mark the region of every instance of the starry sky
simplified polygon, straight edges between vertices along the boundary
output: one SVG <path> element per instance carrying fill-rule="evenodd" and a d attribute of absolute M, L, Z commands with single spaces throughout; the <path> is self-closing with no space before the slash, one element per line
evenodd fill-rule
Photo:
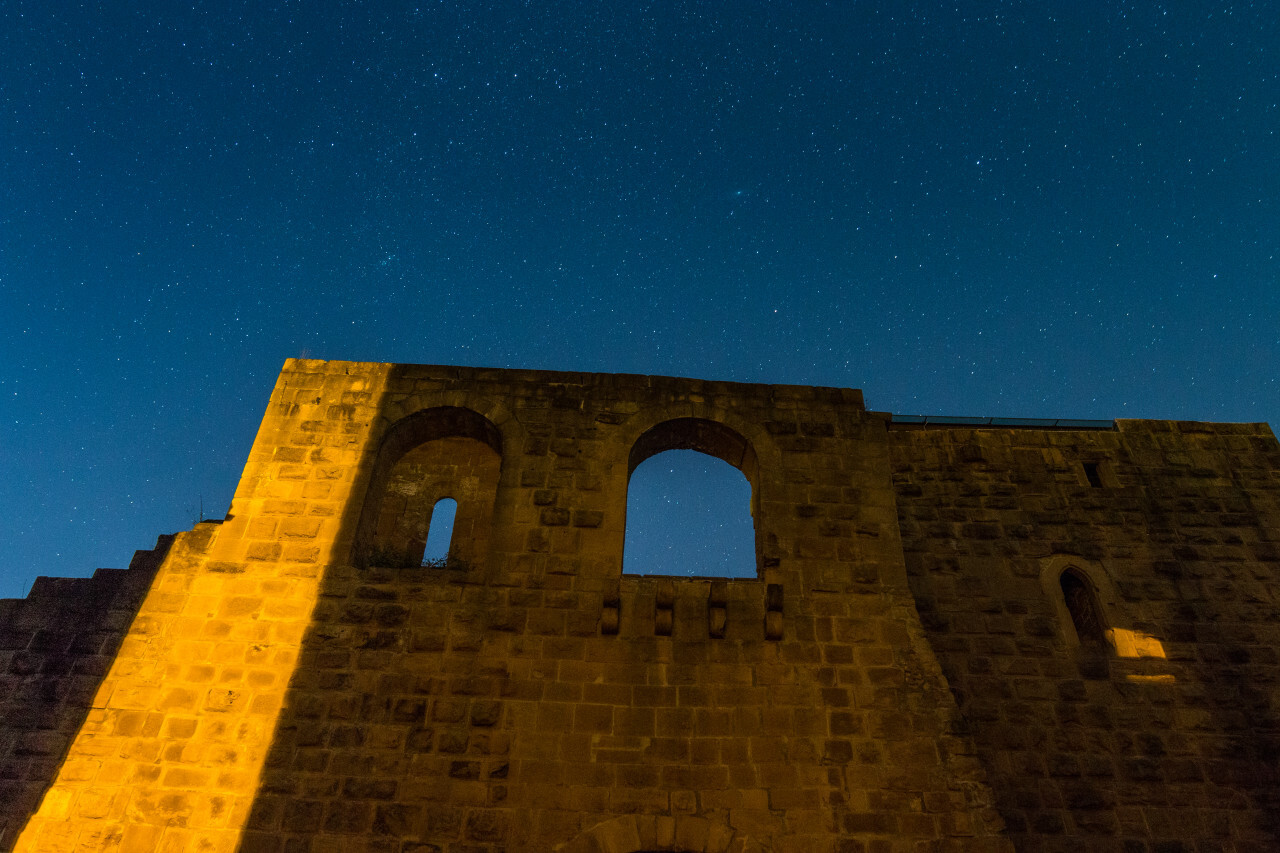
<path fill-rule="evenodd" d="M 123 564 L 157 536 L 225 512 L 279 367 L 287 356 L 661 374 L 864 388 L 869 408 L 907 414 L 1096 418 L 1145 417 L 1280 423 L 1280 207 L 1280 17 L 1268 3 L 990 2 L 534 2 L 67 2 L 0 0 L 0 597 L 23 595 L 35 574 L 76 575 Z"/>

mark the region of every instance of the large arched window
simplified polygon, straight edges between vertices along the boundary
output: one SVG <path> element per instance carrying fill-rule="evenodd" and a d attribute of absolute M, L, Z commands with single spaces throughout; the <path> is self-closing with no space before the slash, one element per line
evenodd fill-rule
<path fill-rule="evenodd" d="M 751 486 L 742 473 L 719 459 L 691 450 L 670 450 L 649 458 L 633 472 L 628 489 L 627 520 L 623 573 L 726 577 L 755 577 L 754 531 L 751 514 Z"/>
<path fill-rule="evenodd" d="M 630 574 L 729 577 L 758 577 L 754 521 L 754 481 L 758 473 L 755 452 L 743 437 L 724 425 L 704 419 L 684 418 L 664 422 L 644 433 L 631 449 L 623 572 Z"/>
<path fill-rule="evenodd" d="M 492 423 L 475 412 L 451 406 L 421 411 L 392 426 L 380 447 L 361 517 L 354 556 L 357 563 L 365 566 L 406 567 L 423 565 L 428 556 L 433 567 L 467 568 L 478 563 L 486 553 L 501 464 L 501 436 Z M 444 558 L 427 552 L 428 535 L 433 532 L 434 540 L 443 537 Z M 448 515 L 447 499 L 457 503 L 451 520 Z"/>

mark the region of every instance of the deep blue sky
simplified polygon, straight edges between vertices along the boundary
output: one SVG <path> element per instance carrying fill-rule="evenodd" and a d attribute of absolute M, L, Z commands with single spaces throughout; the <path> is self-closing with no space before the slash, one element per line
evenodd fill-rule
<path fill-rule="evenodd" d="M 284 3 L 0 2 L 0 596 L 21 595 L 36 574 L 84 574 L 99 565 L 120 566 L 157 535 L 225 511 L 276 373 L 286 356 L 646 373 L 862 387 L 871 408 L 908 413 L 1098 418 L 1143 417 L 1280 422 L 1280 207 L 1280 29 L 1272 3 L 1122 3 L 684 2 Z"/>

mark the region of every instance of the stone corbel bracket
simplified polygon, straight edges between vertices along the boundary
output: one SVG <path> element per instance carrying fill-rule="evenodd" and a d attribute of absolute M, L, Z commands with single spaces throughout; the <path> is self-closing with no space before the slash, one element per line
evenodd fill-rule
<path fill-rule="evenodd" d="M 656 636 L 671 636 L 674 622 L 675 589 L 673 579 L 663 579 L 658 582 L 655 600 L 655 615 L 654 630 Z"/>
<path fill-rule="evenodd" d="M 708 633 L 711 638 L 719 639 L 725 637 L 727 621 L 726 596 L 726 584 L 721 581 L 715 581 L 711 583 L 708 595 Z"/>
<path fill-rule="evenodd" d="M 616 584 L 604 592 L 600 621 L 600 630 L 602 635 L 609 636 L 615 636 L 619 633 L 620 619 L 620 587 Z"/>
<path fill-rule="evenodd" d="M 778 641 L 783 638 L 783 588 L 781 584 L 771 583 L 766 586 L 765 607 L 765 620 L 764 631 L 766 640 Z"/>

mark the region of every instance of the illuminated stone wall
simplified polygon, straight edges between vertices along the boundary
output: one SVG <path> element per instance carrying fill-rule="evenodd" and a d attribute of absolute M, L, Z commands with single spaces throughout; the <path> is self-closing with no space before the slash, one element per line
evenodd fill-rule
<path fill-rule="evenodd" d="M 291 361 L 279 378 L 225 522 L 178 534 L 91 704 L 85 721 L 36 812 L 16 840 L 16 850 L 229 851 L 236 849 L 258 790 L 259 779 L 307 630 L 321 580 L 348 511 L 387 365 L 332 365 L 309 371 Z"/>
<path fill-rule="evenodd" d="M 1122 422 L 1120 431 L 903 430 L 863 408 L 859 391 L 624 376 L 290 360 L 281 374 L 226 521 L 177 536 L 62 762 L 46 764 L 48 792 L 22 833 L 28 806 L 0 805 L 16 850 L 317 851 L 840 851 L 1082 849 L 1068 839 L 1089 836 L 1090 849 L 1264 848 L 1276 838 L 1265 817 L 1275 785 L 1266 765 L 1275 662 L 1276 442 L 1264 428 Z M 751 483 L 759 578 L 744 581 L 621 576 L 628 475 L 649 455 L 696 448 L 738 467 Z M 443 496 L 459 501 L 452 559 L 441 567 L 418 566 L 432 507 Z M 1099 642 L 1080 642 L 1061 590 L 1063 570 L 1096 606 Z"/>

